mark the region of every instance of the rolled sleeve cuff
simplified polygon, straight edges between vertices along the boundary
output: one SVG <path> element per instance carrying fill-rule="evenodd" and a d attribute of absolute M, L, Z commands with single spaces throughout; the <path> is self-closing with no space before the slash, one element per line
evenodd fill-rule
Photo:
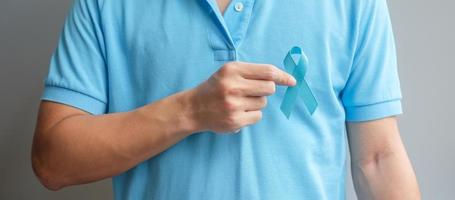
<path fill-rule="evenodd" d="M 106 103 L 98 99 L 80 92 L 72 90 L 67 88 L 55 86 L 45 86 L 45 88 L 41 99 L 44 100 L 55 102 L 63 104 L 77 108 L 85 111 L 94 115 L 106 114 Z"/>
<path fill-rule="evenodd" d="M 345 108 L 346 114 L 346 121 L 355 122 L 375 120 L 387 117 L 398 115 L 403 113 L 402 109 L 401 100 L 397 99 L 398 100 L 393 100 L 374 104 L 363 106 L 353 106 Z"/>

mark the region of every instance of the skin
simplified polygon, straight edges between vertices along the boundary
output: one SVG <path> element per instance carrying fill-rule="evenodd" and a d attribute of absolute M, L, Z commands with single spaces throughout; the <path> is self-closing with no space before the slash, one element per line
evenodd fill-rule
<path fill-rule="evenodd" d="M 230 0 L 217 0 L 217 3 L 220 10 L 223 15 L 230 2 Z"/>
<path fill-rule="evenodd" d="M 81 110 L 61 104 L 45 101 L 41 103 L 32 151 L 33 168 L 43 185 L 52 190 L 57 190 L 66 186 L 92 182 L 117 175 L 145 160 L 158 154 L 183 139 L 197 132 L 210 130 L 216 132 L 231 132 L 245 126 L 256 123 L 262 116 L 261 109 L 265 107 L 267 102 L 266 96 L 274 94 L 276 84 L 292 86 L 296 83 L 292 77 L 274 66 L 248 63 L 228 63 L 205 82 L 193 89 L 181 92 L 145 106 L 129 112 L 93 116 Z M 367 122 L 348 123 L 348 137 L 351 150 L 352 172 L 357 193 L 360 199 L 420 199 L 420 193 L 414 173 L 400 137 L 395 117 Z"/>
<path fill-rule="evenodd" d="M 267 103 L 266 97 L 275 93 L 276 84 L 291 86 L 295 85 L 295 79 L 290 75 L 271 65 L 234 62 L 224 65 L 206 81 L 193 89 L 177 93 L 158 101 L 129 112 L 118 113 L 94 116 L 75 108 L 61 104 L 45 101 L 41 103 L 32 150 L 32 162 L 35 173 L 46 187 L 52 190 L 57 190 L 65 186 L 92 182 L 117 175 L 133 167 L 139 163 L 158 154 L 183 139 L 197 132 L 205 131 L 224 132 L 231 132 L 255 123 L 261 119 L 262 115 L 261 109 L 265 107 Z"/>
<path fill-rule="evenodd" d="M 260 121 L 262 114 L 261 109 L 267 105 L 267 96 L 274 94 L 276 85 L 294 86 L 295 82 L 293 77 L 272 65 L 232 62 L 224 65 L 206 81 L 193 89 L 180 92 L 132 111 L 95 116 L 73 107 L 44 100 L 40 106 L 32 150 L 32 164 L 35 173 L 45 187 L 51 190 L 57 190 L 67 186 L 88 183 L 115 176 L 160 153 L 185 138 L 199 131 L 231 132 Z M 420 199 L 420 194 L 415 175 L 399 135 L 397 123 L 395 117 L 372 121 L 347 124 L 349 144 L 351 150 L 352 172 L 358 199 L 382 199 L 393 200 Z M 230 0 L 217 0 L 223 14 Z"/>
<path fill-rule="evenodd" d="M 359 199 L 414 200 L 422 199 L 421 197 L 415 174 L 401 139 L 396 118 L 391 116 L 390 118 L 358 123 L 348 123 L 348 138 L 351 154 L 351 169 L 356 192 Z"/>

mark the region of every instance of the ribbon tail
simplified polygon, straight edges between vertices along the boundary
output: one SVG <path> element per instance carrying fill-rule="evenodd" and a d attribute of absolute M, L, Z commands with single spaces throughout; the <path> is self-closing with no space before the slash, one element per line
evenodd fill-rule
<path fill-rule="evenodd" d="M 285 94 L 284 98 L 280 107 L 281 110 L 285 116 L 289 119 L 291 112 L 295 106 L 296 102 L 298 97 L 299 89 L 298 87 L 288 87 Z"/>
<path fill-rule="evenodd" d="M 303 81 L 301 85 L 300 94 L 305 104 L 307 109 L 311 115 L 314 113 L 318 105 L 318 103 L 309 86 L 306 81 Z"/>

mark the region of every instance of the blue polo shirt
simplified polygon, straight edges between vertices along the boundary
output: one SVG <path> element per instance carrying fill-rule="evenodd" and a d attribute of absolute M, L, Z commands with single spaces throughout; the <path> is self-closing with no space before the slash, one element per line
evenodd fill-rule
<path fill-rule="evenodd" d="M 278 86 L 275 94 L 268 98 L 268 105 L 263 111 L 263 119 L 256 124 L 243 128 L 239 134 L 223 135 L 207 132 L 196 133 L 156 156 L 113 178 L 115 199 L 167 199 L 174 200 L 227 199 L 231 200 L 274 199 L 345 199 L 346 121 L 362 121 L 379 119 L 401 113 L 401 98 L 393 36 L 386 0 L 282 0 L 278 1 L 260 0 L 233 0 L 222 16 L 214 0 L 76 0 L 67 18 L 58 46 L 52 58 L 42 99 L 61 103 L 84 110 L 95 115 L 129 111 L 164 98 L 177 92 L 193 88 L 206 80 L 226 62 L 237 61 L 273 64 L 284 70 L 283 59 L 291 47 L 300 46 L 310 61 L 305 78 L 319 104 L 313 115 L 309 114 L 301 100 L 297 102 L 290 119 L 286 118 L 279 108 L 287 87 Z"/>

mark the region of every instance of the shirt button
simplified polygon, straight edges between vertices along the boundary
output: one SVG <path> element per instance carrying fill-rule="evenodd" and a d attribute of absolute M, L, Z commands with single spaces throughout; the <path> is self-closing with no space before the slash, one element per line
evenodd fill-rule
<path fill-rule="evenodd" d="M 242 2 L 237 2 L 234 7 L 234 9 L 238 12 L 239 12 L 243 11 L 244 5 Z"/>

